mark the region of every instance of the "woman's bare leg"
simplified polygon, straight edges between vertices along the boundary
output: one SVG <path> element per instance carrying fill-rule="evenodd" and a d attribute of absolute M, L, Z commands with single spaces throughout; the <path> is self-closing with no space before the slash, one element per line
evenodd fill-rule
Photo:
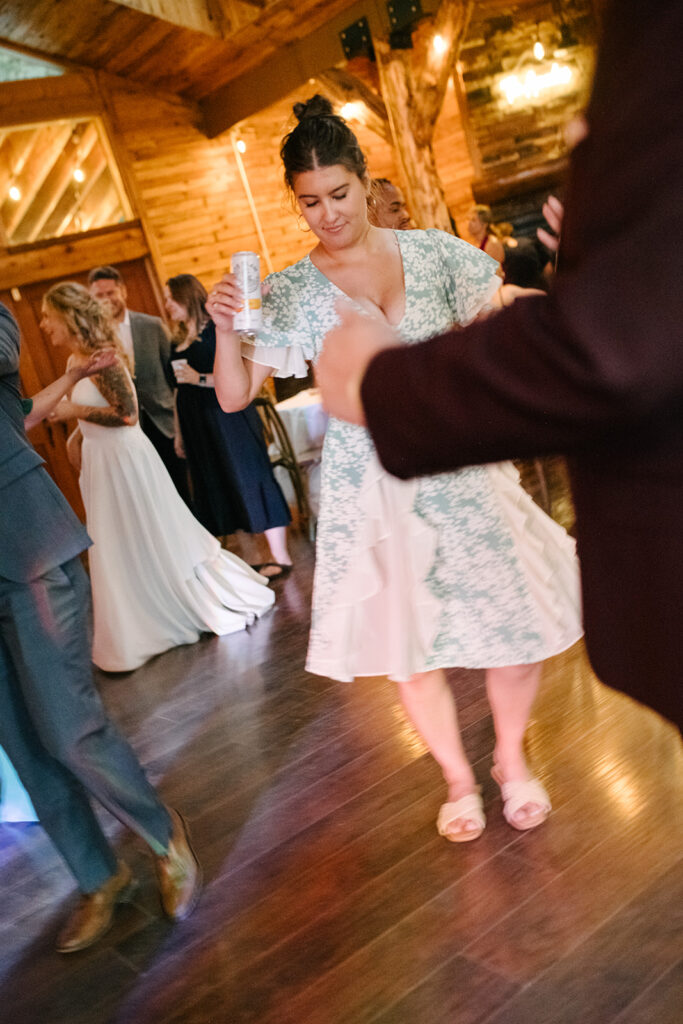
<path fill-rule="evenodd" d="M 404 708 L 410 720 L 440 766 L 448 787 L 448 801 L 454 802 L 477 790 L 475 777 L 463 748 L 458 725 L 455 701 L 443 671 L 439 669 L 414 675 L 409 681 L 397 683 Z M 456 819 L 460 831 L 480 831 L 481 825 L 468 819 Z"/>
<path fill-rule="evenodd" d="M 541 676 L 541 663 L 488 669 L 486 673 L 486 682 L 488 697 L 492 712 L 496 737 L 494 760 L 498 782 L 526 781 L 534 778 L 527 765 L 523 749 L 523 739 Z M 532 802 L 523 806 L 514 816 L 515 823 L 523 828 L 544 820 L 546 813 L 539 804 Z"/>
<path fill-rule="evenodd" d="M 273 561 L 280 565 L 292 565 L 292 559 L 288 551 L 287 534 L 287 526 L 280 526 L 264 531 L 264 535 L 267 541 Z"/>

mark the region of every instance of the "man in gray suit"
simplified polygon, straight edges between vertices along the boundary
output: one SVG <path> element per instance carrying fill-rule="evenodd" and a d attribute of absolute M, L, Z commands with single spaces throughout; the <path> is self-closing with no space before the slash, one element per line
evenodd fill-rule
<path fill-rule="evenodd" d="M 89 804 L 90 794 L 153 849 L 163 911 L 174 920 L 186 917 L 195 906 L 200 886 L 200 872 L 183 819 L 160 802 L 132 751 L 107 716 L 93 682 L 89 638 L 90 585 L 78 555 L 92 542 L 45 469 L 43 461 L 26 439 L 19 383 L 19 330 L 7 308 L 0 303 L 0 739 L 32 801 L 41 823 L 75 876 L 82 895 L 56 942 L 59 951 L 65 953 L 87 948 L 109 929 L 117 902 L 127 898 L 133 880 L 127 864 L 117 860 Z"/>
<path fill-rule="evenodd" d="M 174 446 L 175 427 L 173 389 L 169 382 L 170 342 L 161 318 L 128 310 L 126 286 L 119 271 L 113 266 L 100 266 L 91 271 L 88 279 L 89 289 L 94 298 L 108 305 L 132 368 L 140 412 L 140 425 L 155 447 L 181 496 L 190 505 L 187 471 L 185 461 L 177 456 Z"/>

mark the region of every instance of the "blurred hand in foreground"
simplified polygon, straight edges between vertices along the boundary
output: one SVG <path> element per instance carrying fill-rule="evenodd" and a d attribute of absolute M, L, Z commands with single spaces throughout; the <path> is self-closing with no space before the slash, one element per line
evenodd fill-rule
<path fill-rule="evenodd" d="M 340 323 L 326 335 L 322 351 L 315 368 L 316 383 L 320 389 L 324 406 L 332 416 L 360 425 L 366 425 L 360 394 L 360 387 L 368 365 L 372 358 L 381 351 L 399 344 L 399 336 L 389 324 L 350 309 L 347 303 L 339 302 L 337 307 Z"/>

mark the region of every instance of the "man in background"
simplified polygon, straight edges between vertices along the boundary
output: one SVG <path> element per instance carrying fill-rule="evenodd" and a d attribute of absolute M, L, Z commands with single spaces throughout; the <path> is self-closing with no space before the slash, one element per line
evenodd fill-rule
<path fill-rule="evenodd" d="M 370 197 L 368 203 L 368 214 L 370 222 L 377 227 L 388 228 L 396 230 L 407 230 L 414 227 L 401 189 L 386 178 L 376 178 L 371 181 Z"/>
<path fill-rule="evenodd" d="M 24 420 L 26 412 L 19 389 L 19 330 L 8 309 L 0 303 L 0 740 L 30 798 L 40 821 L 77 881 L 82 896 L 56 939 L 58 952 L 69 953 L 90 947 L 110 928 L 117 903 L 127 899 L 133 882 L 130 868 L 116 857 L 90 805 L 90 795 L 152 847 L 163 909 L 175 921 L 187 917 L 197 901 L 202 876 L 181 815 L 165 807 L 146 778 L 135 754 L 108 717 L 94 684 L 90 652 L 90 587 L 79 556 L 92 542 L 47 472 L 42 459 L 27 440 Z M 35 415 L 45 416 L 74 382 L 70 372 L 37 397 Z M 84 373 L 97 372 L 107 354 L 99 352 Z"/>
<path fill-rule="evenodd" d="M 190 502 L 186 463 L 175 452 L 174 394 L 169 379 L 170 341 L 162 320 L 158 317 L 129 310 L 127 306 L 127 289 L 120 273 L 114 266 L 99 266 L 90 272 L 88 282 L 91 295 L 99 301 L 107 304 L 117 327 L 119 336 L 129 360 L 137 394 L 140 413 L 140 425 L 158 452 L 178 491 L 189 506 Z"/>

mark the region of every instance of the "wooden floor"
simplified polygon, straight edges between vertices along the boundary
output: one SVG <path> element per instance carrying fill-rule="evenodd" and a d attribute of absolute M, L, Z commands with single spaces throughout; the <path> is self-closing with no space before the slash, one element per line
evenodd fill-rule
<path fill-rule="evenodd" d="M 450 675 L 458 698 L 465 743 L 482 787 L 489 824 L 482 838 L 469 845 L 451 845 L 437 835 L 434 822 L 444 792 L 438 769 L 405 719 L 392 685 L 378 679 L 347 686 L 307 675 L 303 668 L 313 556 L 308 540 L 297 537 L 295 574 L 277 584 L 277 607 L 248 632 L 172 650 L 131 675 L 101 677 L 103 696 L 167 801 L 188 815 L 207 878 L 203 898 L 193 918 L 173 927 L 160 917 L 150 861 L 141 845 L 104 814 L 103 821 L 143 883 L 136 903 L 120 908 L 109 936 L 91 950 L 65 958 L 53 952 L 54 934 L 74 895 L 70 877 L 37 824 L 0 826 L 2 1024 L 478 1024 L 679 1024 L 683 1016 L 683 872 L 681 868 L 682 749 L 673 728 L 592 678 L 581 644 L 549 663 L 527 738 L 530 759 L 550 791 L 555 811 L 539 831 L 521 835 L 504 824 L 498 790 L 489 777 L 493 731 L 479 671 L 455 671 Z"/>

